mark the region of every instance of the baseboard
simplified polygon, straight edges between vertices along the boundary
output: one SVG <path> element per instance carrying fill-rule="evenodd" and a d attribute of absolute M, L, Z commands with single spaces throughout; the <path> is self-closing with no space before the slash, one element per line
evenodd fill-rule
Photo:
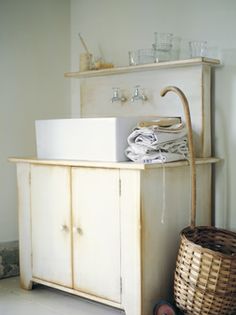
<path fill-rule="evenodd" d="M 8 242 L 0 243 L 0 279 L 5 278 L 11 277 L 19 275 L 19 246 L 18 241 L 14 241 L 12 242 Z"/>

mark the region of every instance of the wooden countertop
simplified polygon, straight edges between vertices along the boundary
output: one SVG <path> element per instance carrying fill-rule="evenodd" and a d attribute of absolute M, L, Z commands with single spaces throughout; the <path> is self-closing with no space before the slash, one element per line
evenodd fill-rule
<path fill-rule="evenodd" d="M 121 162 L 103 162 L 97 161 L 63 160 L 52 160 L 38 159 L 34 157 L 28 157 L 30 158 L 22 157 L 11 157 L 7 160 L 14 163 L 28 163 L 33 164 L 50 165 L 79 167 L 100 168 L 128 169 L 132 169 L 141 170 L 161 168 L 163 167 L 163 165 L 167 168 L 174 167 L 178 167 L 185 166 L 189 164 L 187 160 L 180 161 L 168 163 L 155 163 L 151 164 L 137 163 L 131 161 Z M 207 164 L 211 164 L 216 163 L 220 161 L 220 159 L 215 157 L 210 157 L 208 158 L 196 158 L 196 165 Z"/>

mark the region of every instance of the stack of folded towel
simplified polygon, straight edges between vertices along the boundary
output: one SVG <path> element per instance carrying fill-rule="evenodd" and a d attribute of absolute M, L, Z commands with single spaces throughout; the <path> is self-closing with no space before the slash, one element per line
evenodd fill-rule
<path fill-rule="evenodd" d="M 138 126 L 132 131 L 127 140 L 129 145 L 125 152 L 127 157 L 131 160 L 135 162 L 152 163 L 162 163 L 176 161 L 186 159 L 188 154 L 187 132 L 186 128 L 183 123 L 180 123 L 165 127 L 162 126 L 149 124 L 149 126 L 142 127 Z"/>

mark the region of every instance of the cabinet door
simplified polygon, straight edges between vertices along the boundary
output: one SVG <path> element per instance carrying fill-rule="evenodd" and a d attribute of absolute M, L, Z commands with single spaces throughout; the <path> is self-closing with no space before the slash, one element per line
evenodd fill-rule
<path fill-rule="evenodd" d="M 119 170 L 96 169 L 82 168 L 72 168 L 72 198 L 73 220 L 73 244 L 74 252 L 73 256 L 74 276 L 74 288 L 78 290 L 120 303 L 120 222 L 119 199 Z"/>
<path fill-rule="evenodd" d="M 32 268 L 33 276 L 38 278 L 65 286 L 72 287 L 71 234 L 70 230 L 71 218 L 70 187 L 70 168 L 66 167 L 31 165 L 31 206 L 32 228 Z"/>

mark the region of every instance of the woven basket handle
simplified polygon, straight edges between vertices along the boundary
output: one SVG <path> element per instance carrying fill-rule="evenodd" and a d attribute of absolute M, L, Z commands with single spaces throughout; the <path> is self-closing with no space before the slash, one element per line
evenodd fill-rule
<path fill-rule="evenodd" d="M 162 97 L 164 96 L 169 92 L 173 92 L 177 94 L 179 96 L 183 106 L 184 110 L 184 111 L 188 133 L 188 142 L 190 163 L 191 181 L 191 220 L 190 225 L 193 229 L 194 228 L 196 224 L 196 173 L 195 160 L 195 156 L 193 142 L 193 136 L 191 120 L 189 106 L 187 99 L 184 93 L 178 88 L 174 86 L 167 86 L 167 87 L 163 89 L 159 92 Z"/>

